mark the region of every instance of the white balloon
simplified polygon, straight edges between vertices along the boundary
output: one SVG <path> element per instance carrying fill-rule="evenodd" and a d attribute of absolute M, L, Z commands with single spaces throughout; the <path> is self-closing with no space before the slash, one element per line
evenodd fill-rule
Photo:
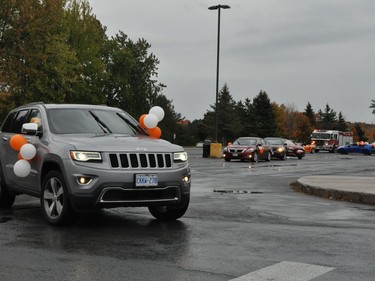
<path fill-rule="evenodd" d="M 31 170 L 31 167 L 28 161 L 23 159 L 22 160 L 18 160 L 15 164 L 13 168 L 15 174 L 19 177 L 25 177 L 29 175 Z"/>
<path fill-rule="evenodd" d="M 150 109 L 149 114 L 153 114 L 157 116 L 159 122 L 164 118 L 165 114 L 164 109 L 159 106 L 155 106 Z"/>
<path fill-rule="evenodd" d="M 144 123 L 145 127 L 151 129 L 157 126 L 158 122 L 158 119 L 156 115 L 152 114 L 147 114 L 144 119 Z"/>
<path fill-rule="evenodd" d="M 20 150 L 20 153 L 23 159 L 29 160 L 35 157 L 36 153 L 36 149 L 34 145 L 27 143 L 22 146 Z"/>

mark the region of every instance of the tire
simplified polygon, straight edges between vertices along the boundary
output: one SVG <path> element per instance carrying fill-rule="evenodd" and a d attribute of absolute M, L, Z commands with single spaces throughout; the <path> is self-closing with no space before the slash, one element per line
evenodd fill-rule
<path fill-rule="evenodd" d="M 300 161 L 303 157 L 302 156 L 298 156 L 298 158 Z"/>
<path fill-rule="evenodd" d="M 315 153 L 318 153 L 320 150 L 319 149 L 315 149 Z"/>
<path fill-rule="evenodd" d="M 65 181 L 62 175 L 59 171 L 50 171 L 46 176 L 43 181 L 42 185 L 42 189 L 40 198 L 41 206 L 42 211 L 45 218 L 50 224 L 56 226 L 67 225 L 72 222 L 74 213 L 70 203 L 66 185 Z"/>
<path fill-rule="evenodd" d="M 285 151 L 280 159 L 282 160 L 286 160 L 287 157 Z"/>
<path fill-rule="evenodd" d="M 371 155 L 371 152 L 368 150 L 364 150 L 363 154 L 366 155 Z"/>
<path fill-rule="evenodd" d="M 271 161 L 271 154 L 269 151 L 265 160 L 268 162 Z"/>
<path fill-rule="evenodd" d="M 0 208 L 10 208 L 13 204 L 15 200 L 15 195 L 9 191 L 5 183 L 2 172 L 0 169 Z"/>
<path fill-rule="evenodd" d="M 232 160 L 229 158 L 225 158 L 226 163 L 227 162 L 230 162 Z"/>
<path fill-rule="evenodd" d="M 251 162 L 256 162 L 254 163 L 258 162 L 258 153 L 256 152 L 254 152 L 253 155 L 252 159 L 251 157 Z"/>
<path fill-rule="evenodd" d="M 168 206 L 148 207 L 148 209 L 152 216 L 159 220 L 164 221 L 169 221 L 176 220 L 182 217 L 185 213 L 188 208 L 190 199 L 188 196 L 187 200 L 183 203 L 179 205 L 175 206 Z"/>

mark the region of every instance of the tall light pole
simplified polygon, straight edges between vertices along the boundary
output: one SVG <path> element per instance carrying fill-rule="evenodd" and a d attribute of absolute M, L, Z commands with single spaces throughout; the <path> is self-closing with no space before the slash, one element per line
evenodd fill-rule
<path fill-rule="evenodd" d="M 218 26 L 217 45 L 217 60 L 216 79 L 216 93 L 215 116 L 216 114 L 215 121 L 215 140 L 217 143 L 218 139 L 218 106 L 219 86 L 219 64 L 220 44 L 220 25 L 221 9 L 228 9 L 231 7 L 227 5 L 220 5 L 220 4 L 215 6 L 211 6 L 207 9 L 212 10 L 218 10 Z"/>

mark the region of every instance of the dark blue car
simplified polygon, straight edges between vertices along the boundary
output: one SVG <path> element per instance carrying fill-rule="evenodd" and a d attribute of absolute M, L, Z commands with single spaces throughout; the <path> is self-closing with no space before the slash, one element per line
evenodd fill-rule
<path fill-rule="evenodd" d="M 340 146 L 337 150 L 337 152 L 342 154 L 355 153 L 360 153 L 366 155 L 368 155 L 375 154 L 375 143 L 371 144 L 365 143 L 355 143 L 345 146 Z"/>

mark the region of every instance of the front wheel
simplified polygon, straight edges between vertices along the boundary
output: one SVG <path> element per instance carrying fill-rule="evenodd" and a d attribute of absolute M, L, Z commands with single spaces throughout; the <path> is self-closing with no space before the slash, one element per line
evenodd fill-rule
<path fill-rule="evenodd" d="M 259 153 L 255 152 L 254 151 L 253 156 L 251 159 L 252 162 L 258 162 L 258 154 Z"/>
<path fill-rule="evenodd" d="M 0 208 L 10 208 L 13 204 L 15 200 L 15 195 L 9 191 L 2 176 L 2 172 L 0 169 Z"/>
<path fill-rule="evenodd" d="M 266 161 L 271 161 L 271 154 L 269 151 L 266 158 Z"/>
<path fill-rule="evenodd" d="M 15 200 L 15 195 L 9 192 L 9 191 L 6 186 L 2 183 L 0 181 L 0 208 L 10 208 L 13 204 Z"/>
<path fill-rule="evenodd" d="M 189 196 L 186 201 L 182 204 L 177 206 L 172 206 L 174 205 L 168 206 L 148 207 L 149 210 L 152 215 L 153 216 L 157 219 L 163 221 L 170 221 L 178 219 L 184 215 L 188 208 L 189 204 Z"/>
<path fill-rule="evenodd" d="M 40 198 L 42 210 L 44 216 L 48 222 L 52 225 L 66 225 L 72 222 L 73 216 L 73 210 L 69 201 L 67 189 L 65 181 L 62 175 L 59 171 L 50 171 L 46 176 L 43 181 L 41 194 Z"/>

